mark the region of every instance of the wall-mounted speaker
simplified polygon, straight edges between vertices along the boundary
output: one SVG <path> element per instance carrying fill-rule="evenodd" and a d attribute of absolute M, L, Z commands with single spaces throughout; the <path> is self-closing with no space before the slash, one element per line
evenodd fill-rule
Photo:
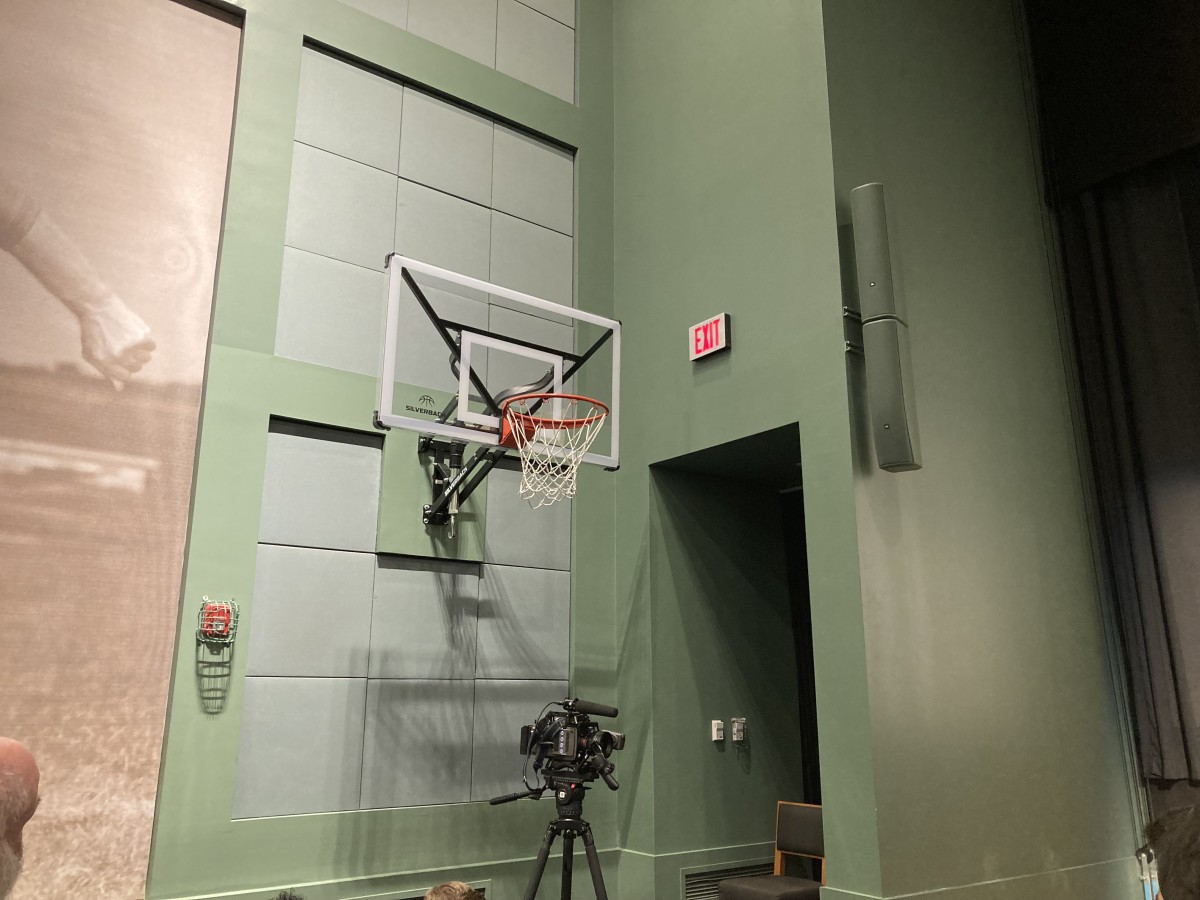
<path fill-rule="evenodd" d="M 897 302 L 891 262 L 884 189 L 881 183 L 868 183 L 851 190 L 851 209 L 862 332 L 862 350 L 865 358 L 868 408 L 878 464 L 885 471 L 902 472 L 921 468 L 921 461 L 907 323 L 902 305 Z"/>

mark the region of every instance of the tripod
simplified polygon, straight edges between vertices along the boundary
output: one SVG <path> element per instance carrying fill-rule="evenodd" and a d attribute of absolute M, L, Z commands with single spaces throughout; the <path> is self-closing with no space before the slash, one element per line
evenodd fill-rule
<path fill-rule="evenodd" d="M 580 782 L 561 782 L 555 786 L 555 795 L 557 818 L 549 823 L 544 839 L 535 864 L 535 870 L 524 896 L 524 900 L 535 900 L 555 837 L 561 836 L 563 841 L 561 900 L 570 900 L 571 896 L 573 864 L 573 845 L 576 836 L 582 836 L 596 900 L 608 900 L 598 857 L 589 823 L 582 819 L 582 806 L 585 788 Z"/>

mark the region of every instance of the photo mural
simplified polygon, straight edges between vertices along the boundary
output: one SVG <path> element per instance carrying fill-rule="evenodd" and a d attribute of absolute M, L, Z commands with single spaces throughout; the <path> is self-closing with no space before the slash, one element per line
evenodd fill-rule
<path fill-rule="evenodd" d="M 19 842 L 6 844 L 0 857 L 0 897 L 13 879 L 15 900 L 142 898 L 144 892 L 173 650 L 234 103 L 240 36 L 237 23 L 198 4 L 159 0 L 6 0 L 0 6 L 0 738 L 21 742 L 40 769 L 40 803 Z"/>

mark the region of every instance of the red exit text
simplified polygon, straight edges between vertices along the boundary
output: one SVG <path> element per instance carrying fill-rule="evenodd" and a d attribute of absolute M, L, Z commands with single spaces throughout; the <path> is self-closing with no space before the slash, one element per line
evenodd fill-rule
<path fill-rule="evenodd" d="M 728 313 L 723 313 L 692 326 L 689 330 L 689 359 L 693 361 L 717 352 L 729 349 L 730 345 L 730 317 Z"/>

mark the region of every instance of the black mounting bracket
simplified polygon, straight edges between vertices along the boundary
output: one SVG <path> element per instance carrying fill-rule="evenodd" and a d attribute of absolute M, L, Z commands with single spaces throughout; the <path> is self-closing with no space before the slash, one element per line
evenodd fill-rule
<path fill-rule="evenodd" d="M 457 495 L 461 479 L 457 477 L 462 472 L 465 443 L 455 441 L 433 440 L 425 444 L 425 452 L 433 454 L 433 468 L 431 481 L 432 493 L 431 502 L 423 506 L 422 513 L 423 523 L 427 525 L 451 525 L 457 512 L 459 502 L 467 498 Z"/>

